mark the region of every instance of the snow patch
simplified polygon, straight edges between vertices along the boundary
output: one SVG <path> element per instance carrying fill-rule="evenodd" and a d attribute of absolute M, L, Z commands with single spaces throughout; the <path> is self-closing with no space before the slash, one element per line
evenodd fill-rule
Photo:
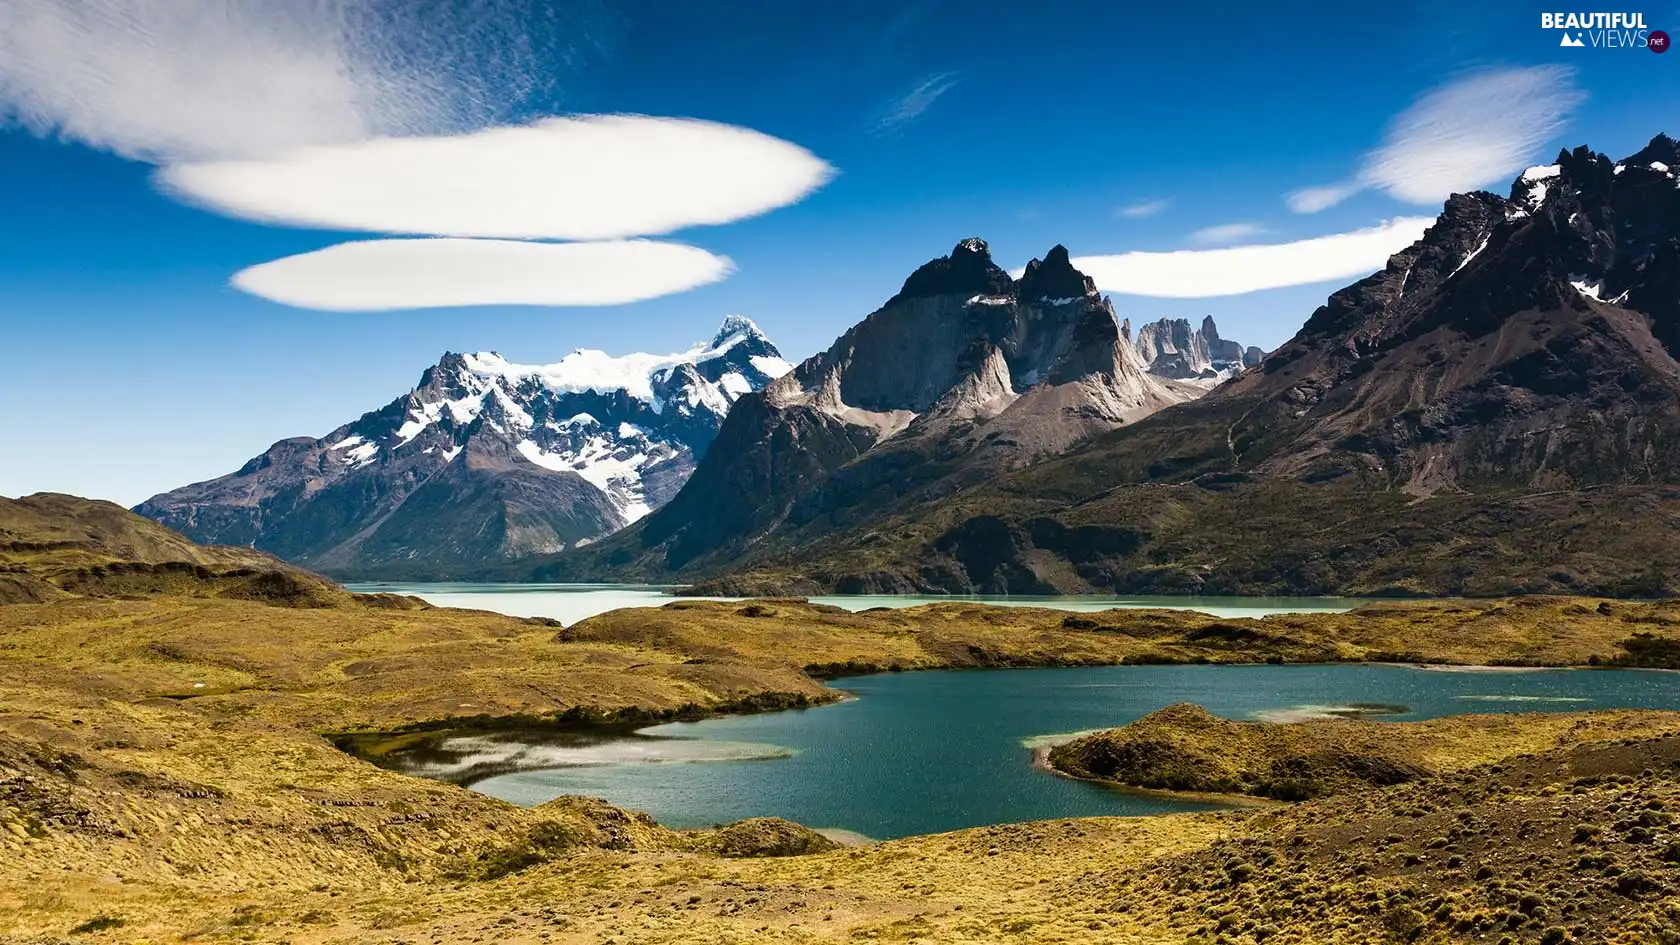
<path fill-rule="evenodd" d="M 352 435 L 328 446 L 328 450 L 336 450 L 353 447 L 364 442 L 364 438 L 359 435 Z"/>
<path fill-rule="evenodd" d="M 733 399 L 752 391 L 752 386 L 745 376 L 738 372 L 731 372 L 719 378 L 719 384 L 727 394 Z"/>
<path fill-rule="evenodd" d="M 1653 161 L 1647 166 L 1650 168 L 1661 173 L 1668 173 L 1670 169 L 1668 165 L 1662 162 Z"/>
<path fill-rule="evenodd" d="M 967 305 L 981 305 L 998 306 L 1011 304 L 1014 300 L 1007 296 L 996 296 L 976 295 L 967 300 Z"/>
<path fill-rule="evenodd" d="M 780 357 L 756 355 L 750 357 L 749 360 L 753 367 L 766 376 L 772 379 L 777 379 L 793 370 L 793 365 Z"/>
<path fill-rule="evenodd" d="M 524 407 L 504 392 L 500 387 L 492 388 L 491 393 L 496 399 L 505 417 L 517 427 L 521 429 L 530 430 L 535 424 L 534 419 Z"/>
<path fill-rule="evenodd" d="M 374 459 L 379 449 L 378 445 L 374 443 L 361 443 L 348 450 L 346 456 L 353 468 L 365 465 Z"/>
<path fill-rule="evenodd" d="M 573 452 L 548 452 L 529 439 L 521 441 L 515 449 L 534 465 L 553 471 L 575 473 L 605 493 L 628 523 L 646 516 L 651 510 L 645 499 L 641 470 L 653 458 L 663 459 L 676 454 L 662 443 L 652 451 L 617 448 L 607 437 L 591 437 L 580 450 Z"/>
<path fill-rule="evenodd" d="M 1523 198 L 1524 202 L 1529 210 L 1537 210 L 1544 203 L 1551 186 L 1548 182 L 1561 175 L 1561 166 L 1554 164 L 1528 168 L 1521 176 L 1520 180 L 1528 185 L 1527 191 Z"/>
<path fill-rule="evenodd" d="M 1491 234 L 1485 237 L 1478 247 L 1466 256 L 1455 269 L 1452 274 L 1455 275 L 1466 267 L 1469 263 L 1486 249 L 1491 239 Z"/>
<path fill-rule="evenodd" d="M 1604 301 L 1601 297 L 1603 285 L 1602 281 L 1588 282 L 1587 277 L 1571 275 L 1570 280 L 1571 285 L 1582 295 L 1597 301 Z"/>
<path fill-rule="evenodd" d="M 685 364 L 696 364 L 723 356 L 757 330 L 751 321 L 732 315 L 725 323 L 725 329 L 734 329 L 711 345 L 699 345 L 685 352 L 666 355 L 638 353 L 615 357 L 597 349 L 579 349 L 550 365 L 525 365 L 512 363 L 493 352 L 463 355 L 468 371 L 486 380 L 501 380 L 514 383 L 533 378 L 556 393 L 579 393 L 591 391 L 605 396 L 620 390 L 646 403 L 655 400 L 652 388 L 656 378 L 668 377 L 670 371 Z M 784 363 L 779 358 L 764 360 Z"/>

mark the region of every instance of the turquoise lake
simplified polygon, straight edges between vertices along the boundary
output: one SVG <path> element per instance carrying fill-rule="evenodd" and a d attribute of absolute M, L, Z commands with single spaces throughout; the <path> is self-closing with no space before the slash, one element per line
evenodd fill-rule
<path fill-rule="evenodd" d="M 1033 768 L 1031 747 L 1057 735 L 1121 725 L 1174 702 L 1194 702 L 1230 719 L 1293 719 L 1364 710 L 1398 721 L 1465 713 L 1680 707 L 1680 673 L 1598 670 L 1466 671 L 1380 665 L 1304 666 L 1151 666 L 914 672 L 842 679 L 833 684 L 856 698 L 820 708 L 662 725 L 616 736 L 515 732 L 439 735 L 427 749 L 390 759 L 400 770 L 469 784 L 474 790 L 530 806 L 566 794 L 595 795 L 624 807 L 646 811 L 671 827 L 699 827 L 755 816 L 773 816 L 882 839 L 990 824 L 1072 816 L 1133 815 L 1200 809 L 1195 805 L 1068 780 Z"/>
<path fill-rule="evenodd" d="M 610 610 L 629 607 L 661 606 L 674 600 L 740 600 L 744 598 L 701 597 L 675 598 L 667 585 L 581 584 L 405 583 L 364 583 L 347 585 L 351 590 L 366 593 L 395 593 L 421 597 L 434 605 L 487 610 L 518 617 L 545 617 L 567 624 Z M 1337 612 L 1353 609 L 1363 601 L 1357 598 L 1156 596 L 1150 597 L 1062 596 L 1058 597 L 1014 596 L 835 595 L 814 597 L 810 600 L 857 611 L 875 607 L 904 607 L 947 601 L 972 601 L 1004 606 L 1034 606 L 1089 613 L 1106 609 L 1156 607 L 1197 610 L 1219 617 L 1256 617 L 1274 613 Z"/>

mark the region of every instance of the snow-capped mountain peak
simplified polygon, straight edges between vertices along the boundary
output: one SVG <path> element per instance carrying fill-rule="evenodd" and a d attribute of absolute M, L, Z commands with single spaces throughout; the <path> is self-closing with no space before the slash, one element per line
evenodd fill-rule
<path fill-rule="evenodd" d="M 711 340 L 679 353 L 611 355 L 598 349 L 578 349 L 551 364 L 519 364 L 493 351 L 445 355 L 409 395 L 400 426 L 383 433 L 376 428 L 385 422 L 371 414 L 347 429 L 358 438 L 345 455 L 351 462 L 367 464 L 378 454 L 418 449 L 446 452 L 468 448 L 470 439 L 494 434 L 527 461 L 551 472 L 575 472 L 607 493 L 627 523 L 639 518 L 674 494 L 735 400 L 792 369 L 751 319 L 731 314 Z M 652 487 L 646 480 L 650 473 L 660 480 Z"/>
<path fill-rule="evenodd" d="M 453 506 L 442 495 L 460 495 L 465 487 L 496 490 L 507 520 L 474 525 L 468 532 L 501 529 L 500 554 L 554 551 L 608 534 L 659 507 L 678 491 L 710 444 L 733 402 L 792 369 L 750 318 L 729 315 L 712 338 L 677 354 L 614 354 L 581 348 L 550 364 L 520 364 L 492 351 L 444 354 L 406 394 L 319 439 L 286 439 L 229 476 L 156 497 L 146 504 L 147 514 L 185 528 L 202 540 L 273 546 L 296 559 L 350 572 L 370 564 L 368 550 L 393 521 L 428 521 L 428 528 L 447 529 Z M 426 508 L 405 508 L 411 495 Z M 407 553 L 415 546 L 405 539 L 398 544 Z M 461 547 L 454 554 L 486 554 Z"/>

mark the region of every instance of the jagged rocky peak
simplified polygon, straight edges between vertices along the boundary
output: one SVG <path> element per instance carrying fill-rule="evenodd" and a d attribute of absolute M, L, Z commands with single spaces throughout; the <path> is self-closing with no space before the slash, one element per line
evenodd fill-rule
<path fill-rule="evenodd" d="M 1123 326 L 1122 335 L 1129 339 L 1148 371 L 1157 376 L 1181 380 L 1217 382 L 1258 364 L 1264 357 L 1264 352 L 1256 346 L 1245 347 L 1235 341 L 1221 337 L 1214 319 L 1206 315 L 1199 328 L 1192 329 L 1189 319 L 1162 319 L 1140 326 L 1133 337 L 1129 320 Z"/>
<path fill-rule="evenodd" d="M 1042 260 L 1034 259 L 1028 263 L 1018 286 L 1018 294 L 1021 300 L 1042 303 L 1063 304 L 1097 294 L 1097 288 L 1093 279 L 1075 268 L 1065 247 L 1059 244 L 1051 249 Z"/>
<path fill-rule="evenodd" d="M 1663 133 L 1658 133 L 1643 149 L 1623 161 L 1625 165 L 1646 167 L 1657 169 L 1656 165 L 1662 165 L 1660 171 L 1673 171 L 1680 167 L 1680 142 Z"/>
<path fill-rule="evenodd" d="M 980 295 L 1008 295 L 1013 287 L 1012 277 L 993 262 L 987 242 L 978 238 L 967 238 L 958 243 L 949 255 L 932 260 L 915 270 L 906 280 L 900 292 L 888 304 L 901 298 L 926 297 L 953 294 Z"/>

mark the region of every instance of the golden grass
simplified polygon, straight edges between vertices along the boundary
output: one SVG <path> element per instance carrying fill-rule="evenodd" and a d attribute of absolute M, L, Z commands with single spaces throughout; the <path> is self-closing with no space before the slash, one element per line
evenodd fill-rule
<path fill-rule="evenodd" d="M 1410 722 L 1386 722 L 1333 718 L 1280 723 L 1235 721 L 1220 718 L 1193 704 L 1168 706 L 1123 727 L 1090 734 L 1051 749 L 1048 760 L 1053 769 L 1072 776 L 1158 790 L 1241 794 L 1285 800 L 1298 800 L 1413 781 L 1587 743 L 1650 738 L 1680 731 L 1680 712 L 1628 711 L 1462 715 Z"/>
<path fill-rule="evenodd" d="M 1137 897 L 1117 912 L 1118 883 L 1174 874 L 1219 843 L 1307 827 L 1314 810 L 1063 821 L 985 828 L 784 859 L 729 859 L 716 836 L 682 834 L 602 804 L 565 799 L 527 811 L 455 787 L 390 774 L 335 750 L 320 734 L 354 729 L 371 732 L 486 717 L 672 713 L 761 704 L 768 697 L 821 700 L 831 693 L 801 668 L 1038 665 L 1174 660 L 1359 659 L 1396 651 L 1437 662 L 1580 662 L 1617 655 L 1619 641 L 1642 629 L 1670 635 L 1676 606 L 1565 600 L 1383 605 L 1368 612 L 1234 621 L 1160 610 L 1085 614 L 953 604 L 851 615 L 790 600 L 737 604 L 694 602 L 608 614 L 565 628 L 471 611 L 401 609 L 361 600 L 315 610 L 242 600 L 158 597 L 138 600 L 84 599 L 0 607 L 0 924 L 2 941 L 583 942 L 1208 942 L 1171 903 L 1212 904 L 1212 890 Z M 1463 755 L 1539 747 L 1565 723 L 1545 720 L 1444 748 Z M 1349 907 L 1338 913 L 1349 932 L 1294 941 L 1359 941 L 1366 913 Z M 1616 928 L 1662 913 L 1661 898 L 1638 902 Z M 782 827 L 745 830 L 745 841 L 783 843 Z M 1612 718 L 1592 717 L 1607 737 L 1629 735 Z M 1518 792 L 1545 805 L 1541 780 Z M 1663 781 L 1652 793 L 1680 803 Z"/>

